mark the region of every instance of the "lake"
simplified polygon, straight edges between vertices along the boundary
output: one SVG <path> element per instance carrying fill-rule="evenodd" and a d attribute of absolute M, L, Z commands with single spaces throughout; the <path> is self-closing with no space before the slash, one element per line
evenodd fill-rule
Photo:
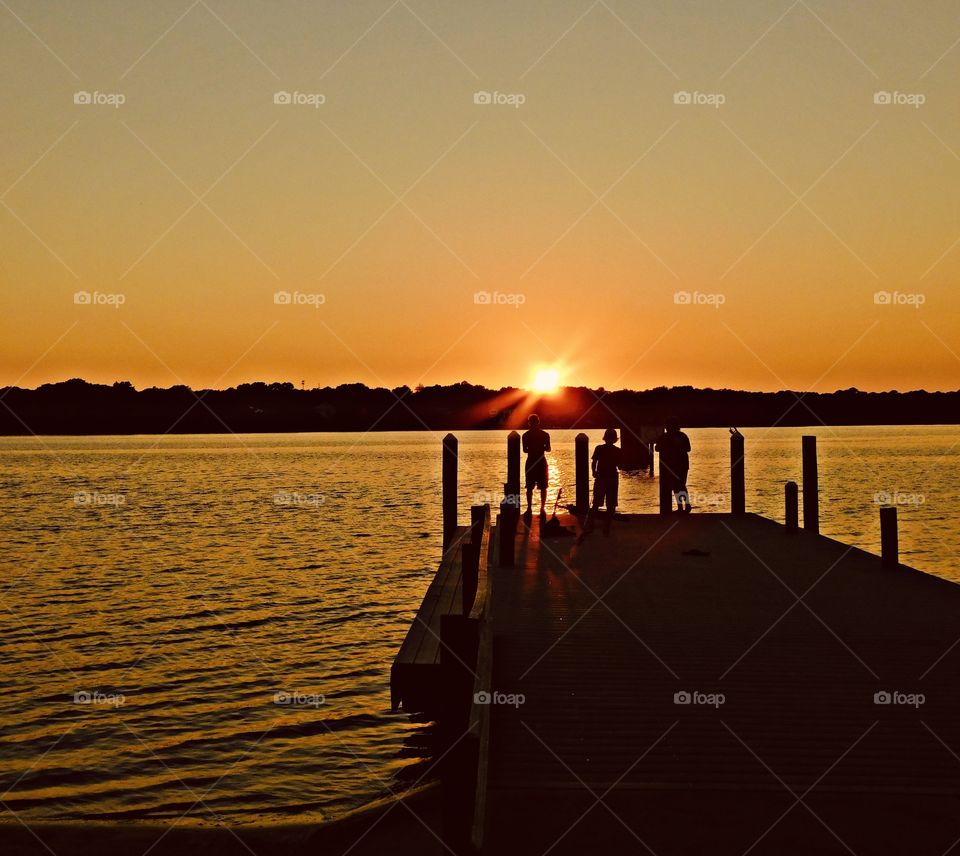
<path fill-rule="evenodd" d="M 407 785 L 421 775 L 431 744 L 430 727 L 389 711 L 389 667 L 440 558 L 440 434 L 412 433 L 0 438 L 0 482 L 4 499 L 0 698 L 0 790 L 4 803 L 26 819 L 154 820 L 198 823 L 328 819 Z M 901 562 L 959 582 L 960 428 L 953 426 L 746 429 L 747 510 L 783 519 L 783 482 L 800 479 L 800 435 L 818 434 L 822 533 L 878 553 L 878 506 L 893 502 L 900 508 Z M 505 474 L 506 432 L 460 432 L 460 507 L 464 522 L 473 503 L 498 503 Z M 689 487 L 697 513 L 729 509 L 728 436 L 724 429 L 693 429 Z M 550 506 L 562 486 L 564 502 L 573 500 L 573 431 L 552 431 Z M 639 475 L 622 477 L 621 511 L 656 512 L 657 482 Z"/>

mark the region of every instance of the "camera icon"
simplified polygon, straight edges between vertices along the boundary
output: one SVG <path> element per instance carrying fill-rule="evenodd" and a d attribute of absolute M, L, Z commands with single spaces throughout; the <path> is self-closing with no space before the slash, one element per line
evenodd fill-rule
<path fill-rule="evenodd" d="M 692 301 L 692 296 L 690 292 L 684 291 L 678 291 L 674 293 L 673 299 L 675 304 L 680 305 L 689 305 Z"/>
<path fill-rule="evenodd" d="M 291 696 L 288 692 L 282 691 L 278 691 L 274 694 L 273 699 L 274 703 L 278 705 L 288 705 L 292 702 Z"/>
<path fill-rule="evenodd" d="M 488 91 L 481 90 L 474 93 L 473 98 L 474 104 L 481 105 L 488 105 L 492 103 L 493 98 L 492 94 Z"/>
<path fill-rule="evenodd" d="M 673 94 L 673 103 L 679 105 L 688 105 L 692 103 L 692 94 L 688 91 L 678 91 Z"/>
<path fill-rule="evenodd" d="M 683 705 L 688 705 L 692 703 L 692 697 L 690 693 L 686 691 L 679 691 L 673 694 L 673 700 L 674 704 Z"/>
<path fill-rule="evenodd" d="M 875 705 L 890 705 L 892 702 L 892 697 L 890 693 L 886 691 L 879 691 L 874 694 L 873 699 Z"/>
<path fill-rule="evenodd" d="M 88 105 L 92 103 L 92 96 L 90 92 L 86 91 L 76 91 L 73 96 L 73 103 L 79 105 Z"/>
<path fill-rule="evenodd" d="M 74 703 L 87 705 L 92 704 L 93 698 L 91 693 L 87 691 L 76 691 L 73 696 Z"/>
<path fill-rule="evenodd" d="M 475 293 L 474 292 L 473 300 L 475 304 L 482 305 L 488 305 L 492 303 L 492 293 L 485 291 L 480 291 Z"/>
<path fill-rule="evenodd" d="M 890 492 L 882 491 L 874 494 L 874 503 L 880 505 L 889 505 L 893 504 L 894 498 Z"/>
<path fill-rule="evenodd" d="M 481 691 L 474 694 L 474 703 L 480 705 L 487 705 L 491 704 L 491 694 L 485 691 Z"/>
<path fill-rule="evenodd" d="M 886 291 L 879 291 L 874 294 L 874 303 L 878 305 L 890 305 L 892 302 L 892 296 L 890 292 Z"/>
<path fill-rule="evenodd" d="M 280 305 L 288 305 L 292 303 L 292 293 L 285 291 L 279 291 L 274 294 L 274 303 Z"/>
<path fill-rule="evenodd" d="M 92 296 L 90 292 L 84 291 L 79 291 L 74 293 L 73 300 L 76 305 L 89 305 L 92 301 Z"/>
<path fill-rule="evenodd" d="M 273 103 L 280 105 L 288 105 L 292 103 L 292 96 L 290 92 L 286 91 L 276 91 L 273 96 Z"/>
<path fill-rule="evenodd" d="M 890 92 L 886 91 L 878 91 L 874 93 L 873 100 L 874 104 L 881 105 L 888 105 L 892 103 L 892 96 Z"/>

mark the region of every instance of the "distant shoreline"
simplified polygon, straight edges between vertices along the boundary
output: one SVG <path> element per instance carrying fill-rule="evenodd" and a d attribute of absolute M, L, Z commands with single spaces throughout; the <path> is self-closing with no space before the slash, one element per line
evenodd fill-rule
<path fill-rule="evenodd" d="M 86 436 L 182 434 L 408 431 L 446 431 L 520 428 L 534 410 L 547 428 L 593 430 L 612 427 L 660 426 L 672 416 L 689 428 L 960 425 L 960 392 L 864 392 L 854 389 L 823 393 L 789 391 L 758 392 L 680 387 L 612 391 L 567 386 L 548 396 L 513 387 L 494 390 L 464 382 L 447 386 L 380 388 L 351 384 L 314 389 L 298 389 L 291 383 L 252 383 L 225 390 L 193 390 L 185 386 L 137 390 L 128 382 L 98 385 L 75 379 L 32 389 L 0 388 L 0 436 Z"/>

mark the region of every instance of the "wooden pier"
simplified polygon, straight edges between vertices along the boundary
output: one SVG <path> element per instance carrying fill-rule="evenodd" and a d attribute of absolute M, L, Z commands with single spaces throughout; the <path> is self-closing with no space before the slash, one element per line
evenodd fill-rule
<path fill-rule="evenodd" d="M 960 586 L 898 564 L 895 511 L 883 510 L 883 558 L 818 534 L 815 443 L 804 442 L 804 527 L 799 527 L 798 486 L 785 486 L 784 524 L 749 513 L 618 515 L 607 538 L 598 529 L 579 544 L 574 536 L 550 536 L 537 519 L 525 526 L 509 489 L 495 521 L 486 507 L 475 509 L 470 527 L 456 528 L 445 552 L 444 590 L 454 585 L 455 553 L 465 556 L 467 597 L 448 594 L 449 618 L 436 615 L 441 595 L 432 586 L 393 669 L 394 698 L 406 711 L 427 710 L 444 720 L 450 745 L 442 765 L 446 844 L 456 853 L 850 854 L 943 854 L 960 849 Z M 731 486 L 743 477 L 743 437 L 731 441 Z M 410 638 L 430 638 L 421 663 Z M 578 517 L 565 515 L 561 523 L 579 531 Z M 734 506 L 744 494 L 733 489 Z"/>

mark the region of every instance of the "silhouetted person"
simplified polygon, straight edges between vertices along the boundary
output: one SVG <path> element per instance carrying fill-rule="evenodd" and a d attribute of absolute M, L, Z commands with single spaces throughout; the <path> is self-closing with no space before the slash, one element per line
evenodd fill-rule
<path fill-rule="evenodd" d="M 528 419 L 529 429 L 522 436 L 522 449 L 526 453 L 525 472 L 527 505 L 524 517 L 528 523 L 532 517 L 532 496 L 534 488 L 538 487 L 540 491 L 540 516 L 543 521 L 546 517 L 545 507 L 548 478 L 548 468 L 545 454 L 551 451 L 550 435 L 539 427 L 540 420 L 536 414 L 531 414 Z"/>
<path fill-rule="evenodd" d="M 603 524 L 603 535 L 609 535 L 612 520 L 618 503 L 619 469 L 622 462 L 622 449 L 616 445 L 619 436 L 614 428 L 607 428 L 603 436 L 603 443 L 596 447 L 593 454 L 591 467 L 594 478 L 594 486 L 593 503 L 584 523 L 584 533 L 589 534 L 594 529 L 594 517 L 605 503 L 607 511 Z"/>
<path fill-rule="evenodd" d="M 669 490 L 676 498 L 678 511 L 688 513 L 692 510 L 686 485 L 689 466 L 688 454 L 691 449 L 689 438 L 680 428 L 677 418 L 670 418 L 666 424 L 666 431 L 657 442 L 655 448 L 660 454 L 660 470 L 661 478 L 667 481 Z"/>

